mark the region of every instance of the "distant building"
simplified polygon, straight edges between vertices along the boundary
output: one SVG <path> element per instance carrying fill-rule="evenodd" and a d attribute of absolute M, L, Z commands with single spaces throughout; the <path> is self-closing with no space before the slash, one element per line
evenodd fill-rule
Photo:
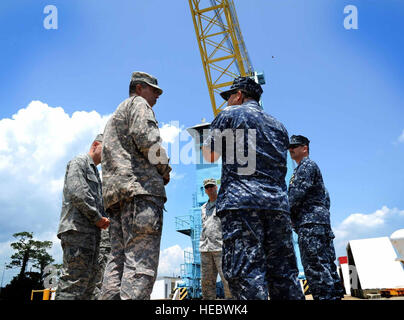
<path fill-rule="evenodd" d="M 151 300 L 171 299 L 172 295 L 173 294 L 176 287 L 177 282 L 178 282 L 182 281 L 180 277 L 173 277 L 163 276 L 157 278 L 154 285 L 153 290 L 151 294 Z"/>

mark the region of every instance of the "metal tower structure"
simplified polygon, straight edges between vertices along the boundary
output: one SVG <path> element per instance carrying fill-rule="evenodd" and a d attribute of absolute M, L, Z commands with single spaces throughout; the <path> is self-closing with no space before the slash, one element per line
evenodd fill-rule
<path fill-rule="evenodd" d="M 207 178 L 215 178 L 218 186 L 220 188 L 221 168 L 221 162 L 213 163 L 206 163 L 203 158 L 201 147 L 205 138 L 204 134 L 208 131 L 211 123 L 202 123 L 188 129 L 189 134 L 193 137 L 196 159 L 196 188 L 193 199 L 193 205 L 187 216 L 179 216 L 175 218 L 176 230 L 181 233 L 190 236 L 192 245 L 192 253 L 184 251 L 184 264 L 181 265 L 181 277 L 183 282 L 180 286 L 187 288 L 189 297 L 196 299 L 201 298 L 201 288 L 200 281 L 201 277 L 200 270 L 200 258 L 199 243 L 202 226 L 201 215 L 201 206 L 209 200 L 208 196 L 204 193 L 203 180 Z"/>
<path fill-rule="evenodd" d="M 253 68 L 241 31 L 238 20 L 233 0 L 189 0 L 189 3 L 205 75 L 214 116 L 216 116 L 222 109 L 225 103 L 219 94 L 222 90 L 232 84 L 234 78 L 240 76 L 255 76 L 259 78 L 260 83 L 264 82 L 263 75 L 256 75 Z"/>
<path fill-rule="evenodd" d="M 214 116 L 218 114 L 225 105 L 226 101 L 221 98 L 220 93 L 232 84 L 234 78 L 241 76 L 251 76 L 257 83 L 265 84 L 264 74 L 254 71 L 240 28 L 233 0 L 188 0 L 191 12 L 205 76 Z M 176 231 L 191 237 L 192 247 L 192 252 L 184 252 L 184 262 L 181 266 L 181 276 L 183 283 L 178 287 L 186 287 L 189 292 L 188 297 L 196 299 L 201 298 L 199 241 L 201 230 L 201 206 L 209 200 L 204 191 L 203 180 L 207 178 L 215 178 L 219 188 L 221 176 L 221 160 L 215 163 L 207 163 L 203 158 L 201 150 L 205 135 L 211 124 L 203 122 L 187 130 L 194 139 L 194 145 L 196 157 L 196 187 L 193 206 L 189 211 L 189 215 L 176 217 Z M 299 278 L 304 277 L 303 268 L 300 261 L 300 255 L 297 243 L 297 238 L 294 233 L 294 243 L 299 265 Z M 293 172 L 293 162 L 288 156 L 288 173 L 285 179 L 288 183 Z"/>

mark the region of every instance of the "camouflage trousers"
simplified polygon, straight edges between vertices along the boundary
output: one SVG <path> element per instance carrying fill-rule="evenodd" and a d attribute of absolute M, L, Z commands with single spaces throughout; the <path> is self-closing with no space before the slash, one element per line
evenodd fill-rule
<path fill-rule="evenodd" d="M 61 234 L 61 243 L 63 251 L 63 265 L 56 291 L 55 300 L 95 300 L 96 276 L 97 262 L 99 251 L 99 246 L 100 236 L 98 232 L 94 234 L 77 232 L 72 230 Z"/>
<path fill-rule="evenodd" d="M 134 197 L 134 198 L 116 205 L 107 210 L 111 222 L 110 227 L 111 251 L 104 274 L 101 296 L 101 300 L 149 300 L 157 274 L 160 250 L 160 244 L 163 221 L 163 207 L 158 205 L 148 197 Z"/>
<path fill-rule="evenodd" d="M 97 273 L 96 277 L 96 281 L 95 296 L 97 300 L 101 300 L 100 299 L 103 277 L 105 269 L 109 256 L 111 249 L 109 235 L 109 228 L 105 230 L 103 228 L 101 231 L 101 238 L 98 258 L 96 271 Z"/>
<path fill-rule="evenodd" d="M 232 210 L 220 212 L 223 238 L 223 255 L 222 266 L 224 275 L 229 284 L 230 289 L 234 299 L 239 300 L 267 300 L 269 296 L 271 300 L 305 300 L 304 296 L 298 280 L 298 269 L 293 244 L 290 217 L 288 213 L 265 210 L 247 210 Z"/>
<path fill-rule="evenodd" d="M 309 290 L 312 295 L 314 300 L 333 300 L 340 299 L 343 295 L 343 287 L 334 262 L 336 258 L 335 252 L 333 244 L 334 235 L 329 225 L 311 224 L 306 224 L 297 228 L 298 240 L 302 263 L 307 281 L 309 286 Z"/>
<path fill-rule="evenodd" d="M 226 299 L 232 299 L 229 286 L 223 274 L 222 269 L 222 251 L 215 251 L 213 252 L 200 252 L 201 258 L 201 275 L 202 297 L 205 300 L 216 300 L 216 282 L 218 274 L 219 274 L 223 284 L 224 292 Z"/>

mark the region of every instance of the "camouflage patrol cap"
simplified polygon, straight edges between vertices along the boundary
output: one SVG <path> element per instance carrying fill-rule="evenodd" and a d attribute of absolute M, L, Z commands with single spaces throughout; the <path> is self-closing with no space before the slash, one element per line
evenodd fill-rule
<path fill-rule="evenodd" d="M 259 101 L 262 93 L 263 93 L 263 89 L 262 89 L 261 85 L 256 82 L 252 78 L 248 77 L 239 77 L 234 79 L 233 83 L 229 90 L 220 93 L 221 97 L 225 100 L 227 101 L 231 95 L 235 93 L 239 90 L 245 91 L 247 93 L 257 101 Z"/>
<path fill-rule="evenodd" d="M 309 139 L 301 135 L 292 135 L 290 139 L 290 141 L 289 146 L 298 145 L 309 145 L 310 141 Z"/>
<path fill-rule="evenodd" d="M 98 134 L 95 139 L 94 141 L 97 141 L 102 143 L 103 141 L 103 134 Z"/>
<path fill-rule="evenodd" d="M 142 82 L 147 84 L 159 90 L 160 92 L 160 96 L 163 92 L 163 90 L 158 86 L 158 82 L 156 78 L 153 76 L 144 72 L 138 71 L 136 71 L 132 73 L 131 79 L 131 83 Z"/>
<path fill-rule="evenodd" d="M 213 178 L 208 178 L 210 179 L 205 179 L 203 182 L 204 187 L 206 187 L 208 185 L 212 185 L 216 186 L 217 184 L 215 179 Z"/>

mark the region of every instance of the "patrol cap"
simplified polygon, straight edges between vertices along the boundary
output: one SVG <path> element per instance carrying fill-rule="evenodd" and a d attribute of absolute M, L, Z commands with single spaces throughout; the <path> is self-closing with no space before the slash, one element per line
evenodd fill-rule
<path fill-rule="evenodd" d="M 289 146 L 300 145 L 309 145 L 310 141 L 309 139 L 301 135 L 292 135 L 290 139 L 290 141 Z"/>
<path fill-rule="evenodd" d="M 131 79 L 131 83 L 138 82 L 143 82 L 159 90 L 160 92 L 160 96 L 163 92 L 163 90 L 158 86 L 158 82 L 156 78 L 153 76 L 147 73 L 139 71 L 136 71 L 132 73 Z"/>
<path fill-rule="evenodd" d="M 221 97 L 225 100 L 227 101 L 229 99 L 230 95 L 235 93 L 239 90 L 245 91 L 247 93 L 257 101 L 259 101 L 262 93 L 263 93 L 263 88 L 262 90 L 261 85 L 256 82 L 252 78 L 248 77 L 239 77 L 235 78 L 232 85 L 229 90 L 220 93 Z"/>
<path fill-rule="evenodd" d="M 207 185 L 212 185 L 216 186 L 217 184 L 215 179 L 211 178 L 207 179 L 206 178 L 203 182 L 204 187 L 209 186 Z"/>
<path fill-rule="evenodd" d="M 103 141 L 103 134 L 98 134 L 95 139 L 94 141 L 97 141 L 102 143 Z"/>

